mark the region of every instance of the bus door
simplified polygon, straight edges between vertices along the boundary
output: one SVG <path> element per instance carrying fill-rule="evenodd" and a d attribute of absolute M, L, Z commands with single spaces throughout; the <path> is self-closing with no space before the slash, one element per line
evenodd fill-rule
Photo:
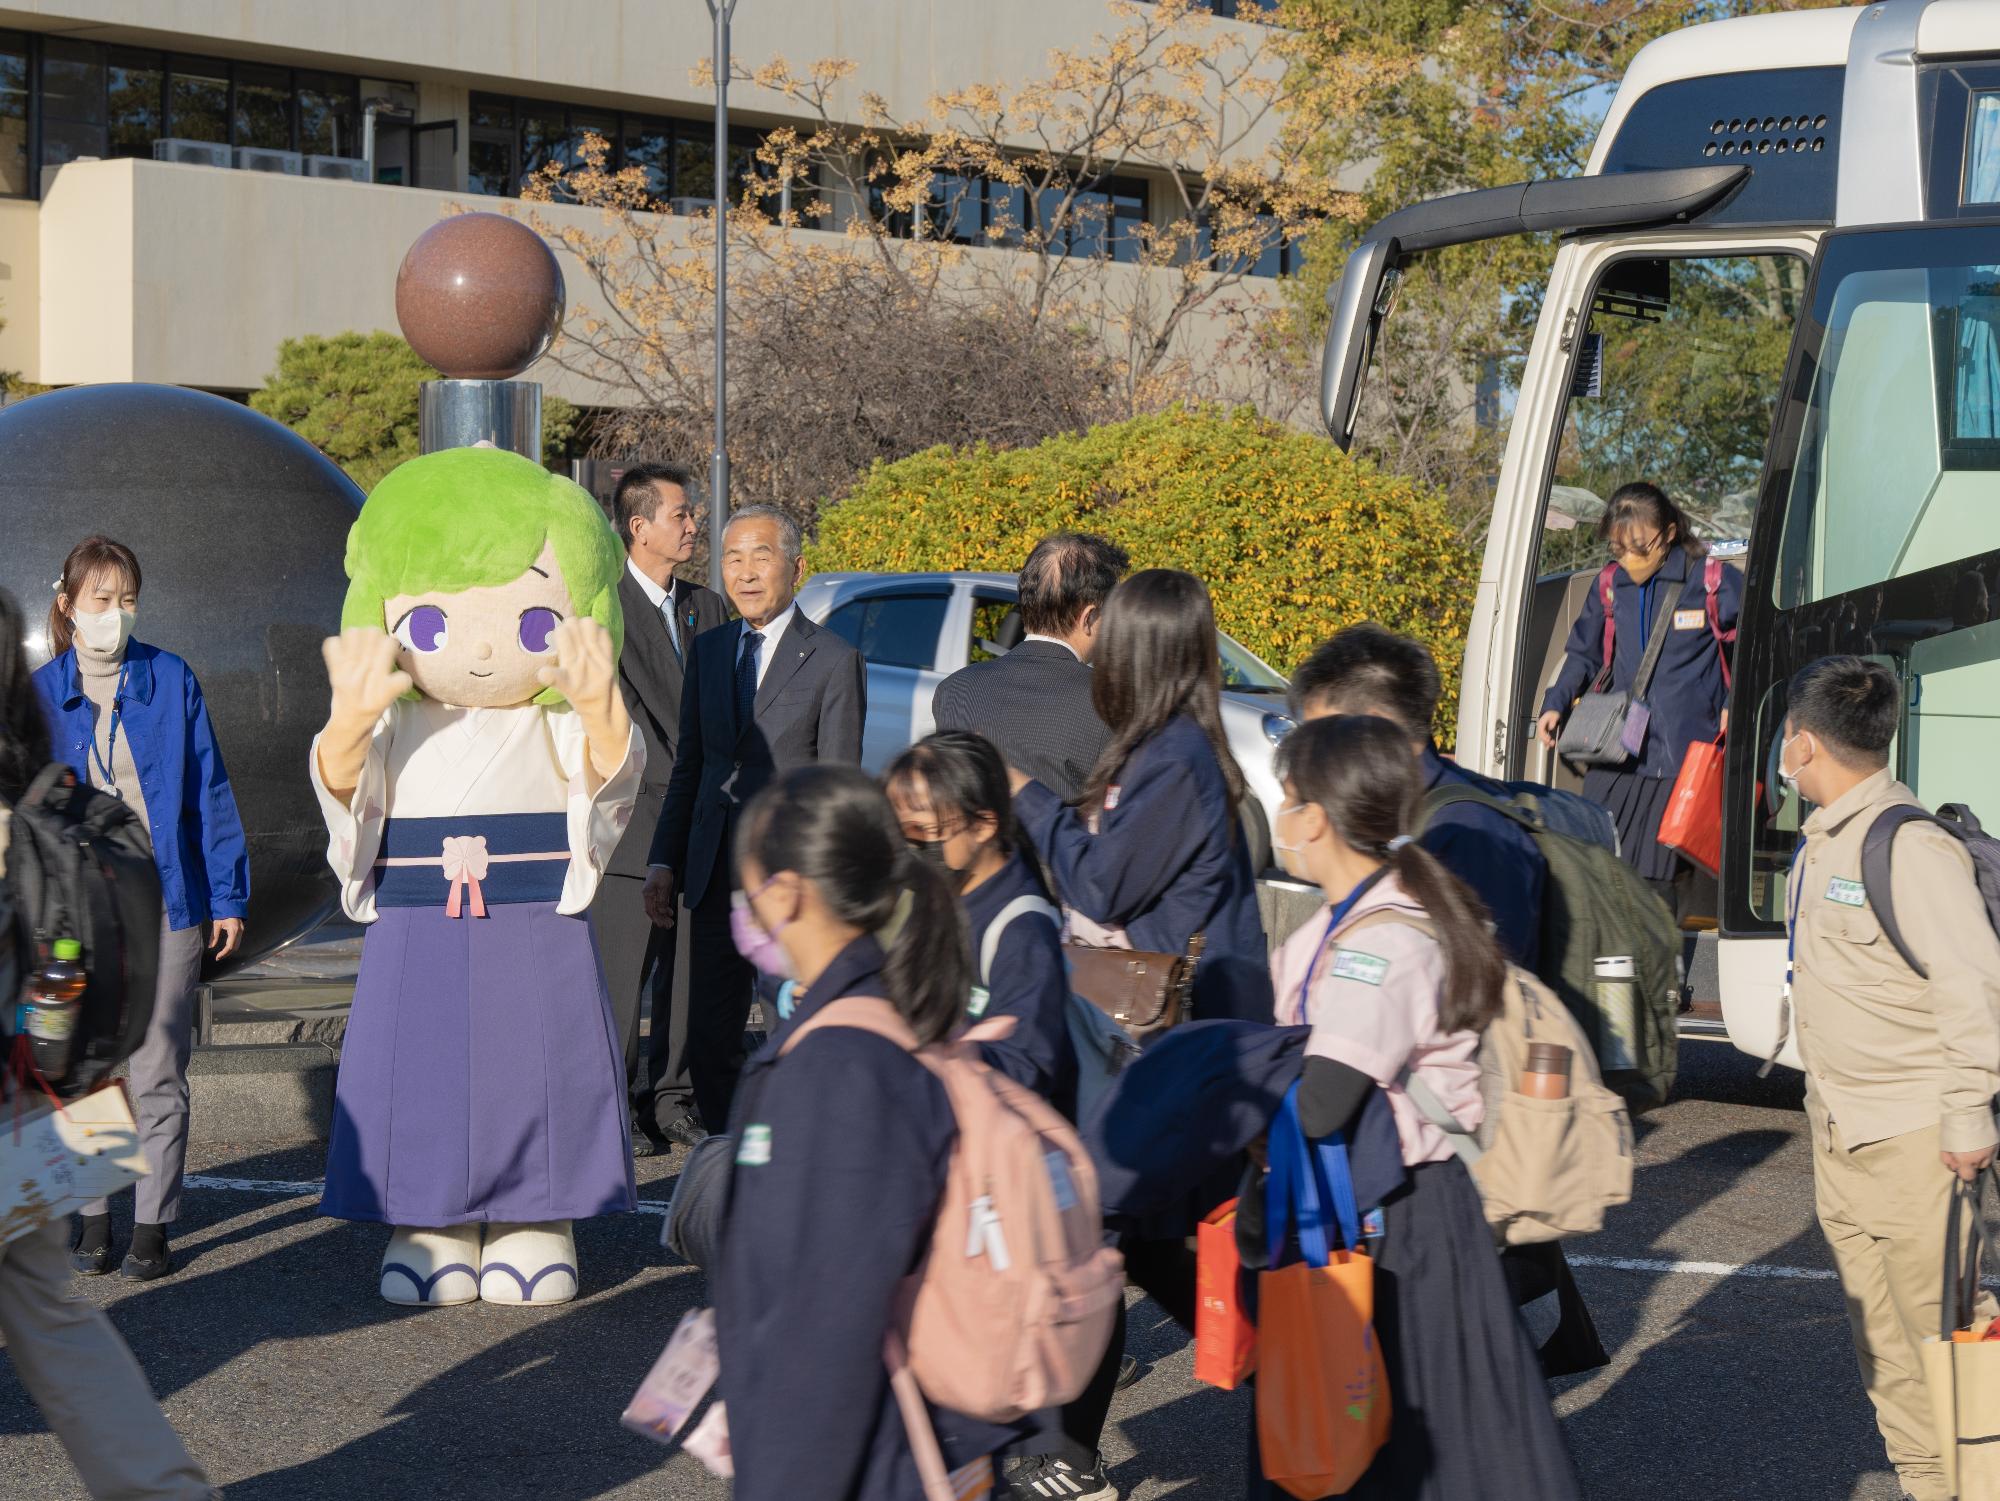
<path fill-rule="evenodd" d="M 1775 776 L 1789 678 L 1803 665 L 1826 654 L 1862 654 L 1892 667 L 1904 688 L 1903 713 L 1891 768 L 1928 805 L 1963 802 L 1988 822 L 2000 822 L 1993 767 L 2000 762 L 2000 220 L 1833 232 L 1824 239 L 1786 381 L 1759 504 L 1736 658 L 1735 721 L 1728 753 L 1722 914 L 1725 940 L 1781 934 L 1785 887 L 1804 812 Z M 1778 945 L 1724 943 L 1722 976 L 1726 1025 L 1736 1045 L 1757 1054 L 1775 1043 L 1782 950 Z"/>

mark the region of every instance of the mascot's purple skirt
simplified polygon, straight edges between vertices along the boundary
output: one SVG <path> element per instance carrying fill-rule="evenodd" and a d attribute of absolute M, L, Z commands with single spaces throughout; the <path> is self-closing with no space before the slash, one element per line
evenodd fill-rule
<path fill-rule="evenodd" d="M 443 905 L 383 906 L 364 938 L 361 966 L 341 1060 L 321 1213 L 345 1219 L 413 1226 L 577 1220 L 636 1207 L 622 1052 L 588 918 L 557 914 L 554 902 L 492 902 L 483 916 L 449 917 Z"/>

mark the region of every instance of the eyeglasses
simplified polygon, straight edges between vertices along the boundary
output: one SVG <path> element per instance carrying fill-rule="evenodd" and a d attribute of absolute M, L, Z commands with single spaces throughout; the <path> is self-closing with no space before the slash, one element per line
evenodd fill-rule
<path fill-rule="evenodd" d="M 1628 557 L 1642 559 L 1651 556 L 1662 544 L 1664 537 L 1662 533 L 1656 533 L 1649 540 L 1636 546 L 1622 544 L 1614 540 L 1609 543 L 1607 550 L 1611 561 L 1616 562 Z"/>

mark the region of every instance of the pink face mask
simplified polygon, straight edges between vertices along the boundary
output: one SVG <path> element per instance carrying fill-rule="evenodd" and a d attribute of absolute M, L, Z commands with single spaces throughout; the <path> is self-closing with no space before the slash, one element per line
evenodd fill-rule
<path fill-rule="evenodd" d="M 758 923 L 751 908 L 751 898 L 767 889 L 777 877 L 772 876 L 754 893 L 737 892 L 733 895 L 730 922 L 731 937 L 740 955 L 762 973 L 779 978 L 790 978 L 793 973 L 791 960 L 778 941 L 776 933 L 767 931 Z"/>

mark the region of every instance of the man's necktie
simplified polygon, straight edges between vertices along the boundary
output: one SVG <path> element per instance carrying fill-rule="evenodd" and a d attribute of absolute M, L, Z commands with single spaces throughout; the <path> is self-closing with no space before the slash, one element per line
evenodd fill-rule
<path fill-rule="evenodd" d="M 748 728 L 752 721 L 757 687 L 757 668 L 758 652 L 764 639 L 761 633 L 747 630 L 741 638 L 741 648 L 735 676 L 735 705 L 738 728 Z"/>
<path fill-rule="evenodd" d="M 674 599 L 670 590 L 660 608 L 669 639 L 677 658 L 684 660 L 684 654 L 674 613 Z"/>

